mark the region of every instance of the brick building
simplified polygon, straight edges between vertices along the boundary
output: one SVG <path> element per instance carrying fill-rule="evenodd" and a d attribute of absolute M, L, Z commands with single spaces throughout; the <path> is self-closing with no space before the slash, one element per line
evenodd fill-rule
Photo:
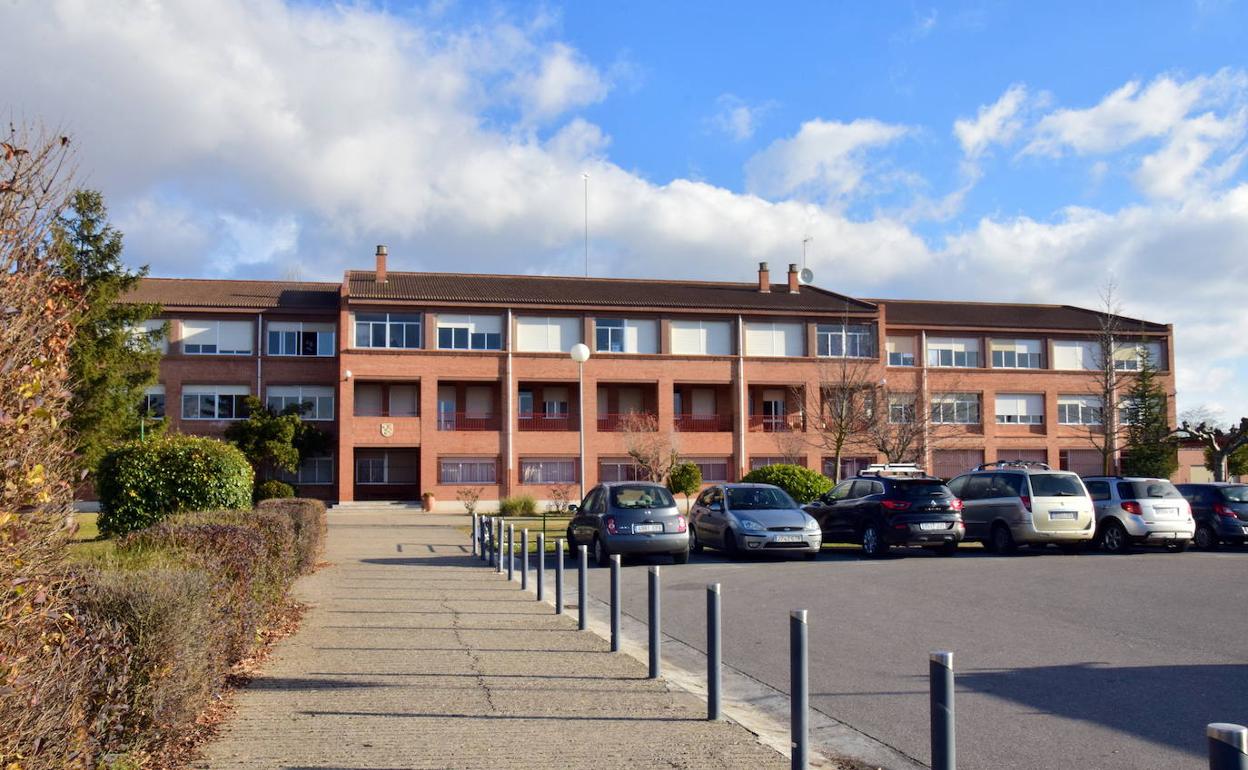
<path fill-rule="evenodd" d="M 374 271 L 348 271 L 342 283 L 145 279 L 132 299 L 162 304 L 170 329 L 159 385 L 148 398 L 175 430 L 218 436 L 241 412 L 242 397 L 253 393 L 272 405 L 307 404 L 306 416 L 337 438 L 334 455 L 307 461 L 295 478 L 302 494 L 333 500 L 415 499 L 428 490 L 449 508 L 461 486 L 483 487 L 483 501 L 521 492 L 548 499 L 551 487 L 626 478 L 633 472 L 627 448 L 648 427 L 700 465 L 706 481 L 732 480 L 763 464 L 792 459 L 833 476 L 832 453 L 820 439 L 820 404 L 829 392 L 847 382 L 872 393 L 873 409 L 888 410 L 890 424 L 913 432 L 917 458 L 938 475 L 950 476 L 983 461 L 1033 458 L 1082 472 L 1096 472 L 1102 462 L 1095 446 L 1102 407 L 1093 393 L 1100 314 L 1068 306 L 856 299 L 800 283 L 794 267 L 775 284 L 763 263 L 756 283 L 388 272 L 381 247 Z M 1131 371 L 1145 349 L 1158 364 L 1168 392 L 1174 391 L 1172 327 L 1123 317 L 1115 368 Z M 843 448 L 842 475 L 884 457 L 862 434 Z M 570 347 L 583 341 L 593 353 L 583 367 L 583 397 Z M 584 416 L 586 466 L 582 474 L 578 428 Z"/>

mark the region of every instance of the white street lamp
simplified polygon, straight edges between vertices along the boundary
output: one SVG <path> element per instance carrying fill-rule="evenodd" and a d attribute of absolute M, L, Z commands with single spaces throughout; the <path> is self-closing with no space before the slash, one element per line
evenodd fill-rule
<path fill-rule="evenodd" d="M 578 477 L 580 484 L 580 499 L 584 500 L 585 450 L 584 409 L 585 400 L 583 374 L 584 363 L 590 358 L 591 353 L 589 347 L 582 343 L 577 343 L 570 349 L 570 356 L 578 365 L 578 410 L 580 465 Z"/>

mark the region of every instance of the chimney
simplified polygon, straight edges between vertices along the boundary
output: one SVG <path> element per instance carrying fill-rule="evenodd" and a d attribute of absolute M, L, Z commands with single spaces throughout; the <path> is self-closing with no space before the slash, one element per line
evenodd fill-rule
<path fill-rule="evenodd" d="M 770 293 L 770 288 L 769 267 L 767 262 L 760 262 L 758 274 L 758 291 L 761 293 Z"/>
<path fill-rule="evenodd" d="M 376 256 L 375 283 L 387 283 L 387 247 L 384 245 L 378 245 L 376 249 Z"/>
<path fill-rule="evenodd" d="M 797 264 L 791 263 L 789 265 L 788 276 L 788 285 L 789 293 L 794 294 L 798 294 L 800 290 L 799 287 L 799 277 Z"/>

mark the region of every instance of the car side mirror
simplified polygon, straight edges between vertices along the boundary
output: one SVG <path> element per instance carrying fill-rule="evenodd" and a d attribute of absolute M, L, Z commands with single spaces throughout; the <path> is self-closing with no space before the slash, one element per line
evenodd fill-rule
<path fill-rule="evenodd" d="M 567 508 L 568 513 L 576 514 L 579 510 L 579 506 L 576 504 L 569 504 Z"/>
<path fill-rule="evenodd" d="M 716 512 L 723 512 L 723 507 L 722 503 L 717 502 L 713 502 L 708 505 L 709 510 Z"/>

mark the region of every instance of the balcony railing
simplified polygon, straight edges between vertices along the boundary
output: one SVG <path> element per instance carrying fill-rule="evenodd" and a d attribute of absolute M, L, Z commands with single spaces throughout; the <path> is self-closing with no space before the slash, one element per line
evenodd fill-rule
<path fill-rule="evenodd" d="M 500 429 L 500 419 L 498 415 L 485 415 L 465 413 L 454 413 L 447 412 L 437 414 L 438 431 L 496 431 Z"/>
<path fill-rule="evenodd" d="M 578 417 L 574 415 L 549 415 L 538 413 L 525 415 L 521 414 L 518 418 L 518 430 L 523 431 L 543 431 L 547 432 L 570 431 L 577 431 L 579 427 Z"/>
<path fill-rule="evenodd" d="M 627 413 L 619 414 L 607 413 L 598 415 L 597 428 L 598 432 L 616 432 L 626 430 L 657 430 L 657 419 L 655 415 L 644 413 Z"/>
<path fill-rule="evenodd" d="M 674 416 L 674 429 L 679 432 L 727 432 L 732 430 L 732 420 L 730 415 L 704 415 L 683 414 Z"/>
<path fill-rule="evenodd" d="M 803 417 L 800 413 L 787 415 L 750 415 L 749 420 L 749 430 L 753 432 L 799 432 L 803 430 Z"/>

